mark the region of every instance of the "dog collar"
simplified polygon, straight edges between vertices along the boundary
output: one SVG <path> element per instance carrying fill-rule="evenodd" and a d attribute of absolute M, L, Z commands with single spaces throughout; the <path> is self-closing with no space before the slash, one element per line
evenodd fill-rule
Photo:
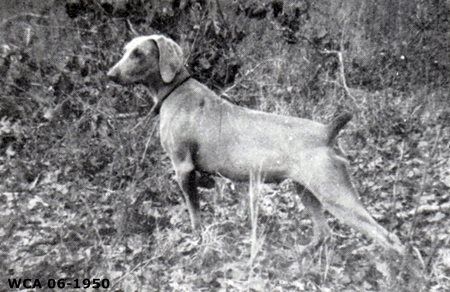
<path fill-rule="evenodd" d="M 179 83 L 174 86 L 166 93 L 160 98 L 160 103 L 162 104 L 166 98 L 172 94 L 176 89 L 182 85 L 188 80 L 192 77 L 189 75 L 188 75 L 182 79 Z"/>
<path fill-rule="evenodd" d="M 178 88 L 191 78 L 191 77 L 188 73 L 183 79 L 171 88 L 168 92 L 163 94 L 162 97 L 158 98 L 157 104 L 155 104 L 151 110 L 151 115 L 154 116 L 158 115 L 163 102 Z"/>

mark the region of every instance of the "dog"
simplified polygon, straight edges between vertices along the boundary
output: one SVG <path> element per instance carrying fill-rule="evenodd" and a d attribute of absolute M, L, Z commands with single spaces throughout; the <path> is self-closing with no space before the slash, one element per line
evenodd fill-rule
<path fill-rule="evenodd" d="M 362 205 L 348 175 L 347 168 L 348 163 L 339 149 L 334 147 L 338 133 L 352 117 L 350 113 L 344 113 L 328 124 L 323 124 L 307 119 L 278 115 L 240 107 L 220 97 L 201 83 L 190 76 L 184 65 L 183 52 L 180 46 L 171 39 L 162 35 L 138 36 L 125 45 L 123 56 L 106 74 L 110 79 L 120 84 L 143 84 L 148 88 L 154 102 L 150 115 L 160 115 L 160 137 L 163 148 L 169 156 L 176 174 L 176 178 L 184 196 L 193 230 L 197 231 L 200 226 L 199 209 L 199 196 L 197 190 L 197 173 L 218 174 L 235 181 L 248 181 L 252 172 L 261 172 L 265 183 L 278 183 L 286 179 L 293 180 L 313 221 L 313 237 L 309 245 L 315 245 L 329 237 L 331 233 L 323 213 L 324 208 L 340 220 L 377 241 L 383 247 L 403 254 L 405 250 L 398 237 L 390 233 L 375 221 Z"/>

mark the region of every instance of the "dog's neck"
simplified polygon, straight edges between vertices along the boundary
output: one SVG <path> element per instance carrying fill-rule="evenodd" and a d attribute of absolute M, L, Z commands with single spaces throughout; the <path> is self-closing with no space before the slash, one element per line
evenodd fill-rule
<path fill-rule="evenodd" d="M 154 113 L 151 113 L 155 115 L 159 114 L 160 107 L 166 98 L 170 96 L 173 91 L 174 91 L 192 77 L 184 67 L 174 78 L 174 80 L 169 84 L 164 83 L 161 79 L 156 79 L 150 78 L 155 81 L 149 81 L 146 85 L 150 91 L 154 101 L 154 105 L 151 111 Z"/>
<path fill-rule="evenodd" d="M 187 70 L 183 68 L 183 70 L 176 75 L 173 81 L 168 85 L 164 87 L 159 91 L 157 99 L 161 103 L 175 90 L 179 87 L 191 77 Z"/>
<path fill-rule="evenodd" d="M 148 89 L 154 100 L 159 101 L 166 98 L 178 87 L 188 79 L 190 78 L 190 74 L 188 73 L 187 69 L 183 68 L 174 78 L 172 82 L 168 84 L 163 81 L 160 76 L 149 76 L 148 81 L 143 83 Z"/>

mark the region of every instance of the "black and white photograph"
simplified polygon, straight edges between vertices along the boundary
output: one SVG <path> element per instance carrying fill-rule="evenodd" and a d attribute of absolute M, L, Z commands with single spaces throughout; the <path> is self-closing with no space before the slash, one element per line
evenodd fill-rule
<path fill-rule="evenodd" d="M 369 292 L 438 292 L 450 290 L 450 0 L 379 0 L 375 1 L 337 0 L 0 0 L 0 291 L 109 291 L 120 292 L 173 291 L 262 292 L 266 291 Z"/>

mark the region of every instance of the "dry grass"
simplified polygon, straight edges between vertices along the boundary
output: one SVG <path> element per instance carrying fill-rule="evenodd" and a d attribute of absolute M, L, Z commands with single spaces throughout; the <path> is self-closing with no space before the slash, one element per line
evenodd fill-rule
<path fill-rule="evenodd" d="M 248 190 L 222 178 L 217 179 L 215 190 L 200 190 L 203 228 L 200 238 L 190 232 L 189 222 L 170 162 L 160 147 L 156 121 L 149 121 L 137 113 L 149 107 L 143 88 L 125 89 L 108 84 L 104 79 L 104 71 L 118 56 L 110 48 L 129 38 L 126 30 L 114 21 L 95 23 L 96 33 L 83 28 L 88 21 L 81 17 L 70 23 L 59 14 L 51 12 L 48 21 L 31 20 L 31 25 L 40 25 L 30 47 L 10 47 L 17 52 L 5 82 L 0 85 L 10 95 L 0 98 L 0 115 L 8 111 L 12 118 L 0 118 L 0 156 L 0 289 L 8 277 L 71 278 L 109 278 L 116 291 L 448 291 L 450 262 L 448 208 L 450 180 L 450 131 L 450 108 L 447 84 L 438 88 L 425 85 L 420 88 L 408 83 L 403 91 L 387 88 L 377 91 L 364 88 L 348 88 L 359 107 L 346 94 L 338 78 L 327 71 L 317 76 L 320 89 L 312 90 L 308 83 L 317 64 L 304 46 L 287 44 L 277 28 L 254 21 L 247 26 L 251 32 L 238 46 L 236 51 L 244 62 L 235 82 L 223 90 L 243 106 L 281 114 L 303 117 L 326 122 L 343 110 L 354 112 L 354 118 L 340 135 L 339 141 L 350 159 L 350 171 L 364 204 L 380 223 L 397 234 L 411 249 L 409 258 L 405 260 L 386 255 L 364 237 L 329 216 L 329 222 L 336 236 L 334 244 L 321 246 L 312 254 L 304 255 L 302 247 L 311 236 L 311 223 L 298 196 L 287 181 L 279 186 L 265 186 L 260 173 L 252 174 Z M 372 50 L 365 50 L 364 34 L 357 34 L 354 39 L 361 45 L 351 50 L 358 58 L 370 57 Z M 115 37 L 100 43 L 98 35 Z M 343 62 L 348 66 L 352 56 L 346 54 Z M 54 56 L 63 56 L 52 63 L 47 60 Z M 85 69 L 90 74 L 80 76 Z"/>

